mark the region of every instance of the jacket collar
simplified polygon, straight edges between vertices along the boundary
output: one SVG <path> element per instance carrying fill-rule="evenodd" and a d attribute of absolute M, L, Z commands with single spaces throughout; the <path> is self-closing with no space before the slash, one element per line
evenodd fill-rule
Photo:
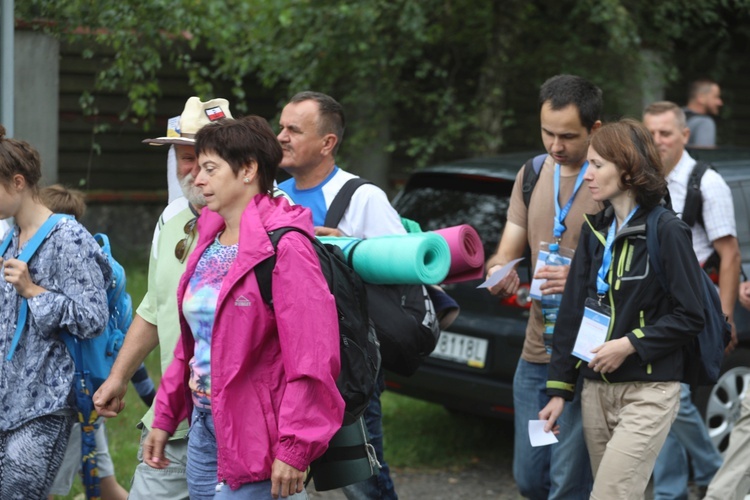
<path fill-rule="evenodd" d="M 257 194 L 248 204 L 241 217 L 237 262 L 241 263 L 241 269 L 246 270 L 251 268 L 274 253 L 273 247 L 267 232 L 283 227 L 293 227 L 307 234 L 310 238 L 314 237 L 314 231 L 311 213 L 308 209 L 298 205 L 290 205 L 288 201 L 282 197 L 273 198 L 265 194 Z M 198 242 L 189 259 L 186 273 L 191 275 L 199 259 L 206 249 L 214 240 L 217 234 L 225 228 L 224 219 L 218 214 L 204 207 L 197 223 L 197 228 L 199 235 Z"/>
<path fill-rule="evenodd" d="M 586 214 L 584 217 L 595 236 L 602 244 L 606 239 L 607 233 L 614 217 L 614 209 L 611 205 L 596 214 Z M 616 236 L 615 241 L 629 236 L 642 234 L 645 235 L 646 231 L 646 220 L 650 210 L 639 208 L 625 228 L 618 232 Z M 665 205 L 666 201 L 662 200 L 661 205 Z"/>

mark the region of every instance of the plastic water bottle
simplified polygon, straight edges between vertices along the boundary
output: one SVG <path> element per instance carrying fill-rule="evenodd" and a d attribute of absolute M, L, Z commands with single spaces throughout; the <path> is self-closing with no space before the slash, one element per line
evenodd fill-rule
<path fill-rule="evenodd" d="M 562 294 L 543 294 L 541 300 L 541 305 L 544 325 L 543 338 L 546 351 L 549 355 L 552 353 L 552 344 L 553 334 L 560 304 L 562 299 Z M 559 252 L 559 245 L 555 243 L 549 244 L 549 254 L 545 262 L 546 266 L 557 266 L 566 265 Z"/>

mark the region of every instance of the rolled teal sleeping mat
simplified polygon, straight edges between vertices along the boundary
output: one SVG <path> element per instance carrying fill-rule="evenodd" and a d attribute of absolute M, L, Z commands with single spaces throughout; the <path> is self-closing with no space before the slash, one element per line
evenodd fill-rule
<path fill-rule="evenodd" d="M 451 263 L 451 256 L 448 244 L 444 238 L 434 232 L 381 236 L 362 240 L 346 237 L 320 237 L 321 242 L 335 245 L 341 248 L 354 269 L 365 282 L 375 284 L 439 284 L 447 277 Z"/>

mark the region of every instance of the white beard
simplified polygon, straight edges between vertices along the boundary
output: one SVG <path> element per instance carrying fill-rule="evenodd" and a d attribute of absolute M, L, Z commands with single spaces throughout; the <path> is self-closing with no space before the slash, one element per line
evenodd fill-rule
<path fill-rule="evenodd" d="M 194 177 L 189 173 L 180 179 L 178 180 L 183 193 L 186 198 L 193 206 L 202 207 L 206 205 L 205 197 L 202 194 L 202 190 L 194 185 Z"/>

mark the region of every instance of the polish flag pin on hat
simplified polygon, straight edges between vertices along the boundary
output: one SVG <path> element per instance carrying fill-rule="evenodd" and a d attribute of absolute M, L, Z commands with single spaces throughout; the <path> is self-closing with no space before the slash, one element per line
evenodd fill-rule
<path fill-rule="evenodd" d="M 226 99 L 218 98 L 203 102 L 197 97 L 193 96 L 188 99 L 181 115 L 168 119 L 167 136 L 150 139 L 146 139 L 141 142 L 157 146 L 166 144 L 191 145 L 195 143 L 195 135 L 201 128 L 209 123 L 225 118 L 233 118 L 229 108 L 229 103 Z"/>

